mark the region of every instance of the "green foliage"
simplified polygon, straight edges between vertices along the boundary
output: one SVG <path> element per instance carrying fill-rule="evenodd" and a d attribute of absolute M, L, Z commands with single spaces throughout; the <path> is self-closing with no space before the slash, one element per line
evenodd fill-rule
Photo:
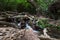
<path fill-rule="evenodd" d="M 14 7 L 16 3 L 15 4 L 16 1 L 13 2 L 12 0 L 0 0 L 0 6 L 1 4 L 0 10 L 4 11 L 10 9 L 11 9 L 14 8 L 12 9 L 16 8 Z M 12 8 L 11 8 L 11 7 L 12 7 Z"/>
<path fill-rule="evenodd" d="M 17 10 L 18 7 L 16 6 L 19 4 L 23 5 L 25 11 L 28 11 L 30 13 L 36 13 L 36 9 L 32 4 L 31 6 L 31 2 L 30 4 L 27 0 L 0 0 L 0 10 L 6 11 L 7 10 L 11 10 L 9 11 L 13 10 Z M 49 5 L 55 1 L 56 0 L 35 0 L 37 4 L 42 12 L 47 12 Z M 18 9 L 21 10 L 23 9 Z M 20 5 L 20 7 L 21 7 L 21 6 Z"/>
<path fill-rule="evenodd" d="M 56 0 L 37 0 L 37 2 L 39 6 L 42 10 L 43 12 L 48 10 L 49 5 L 55 1 Z"/>
<path fill-rule="evenodd" d="M 21 4 L 19 7 L 22 8 L 22 9 L 18 9 L 23 11 L 25 10 L 29 12 L 35 12 L 35 8 L 28 2 L 26 1 L 28 0 L 0 0 L 0 11 L 8 11 L 6 10 L 11 11 L 17 10 L 18 6 L 16 5 Z M 22 7 L 21 5 L 23 5 L 23 8 Z M 24 7 L 24 10 L 22 10 L 23 9 Z"/>
<path fill-rule="evenodd" d="M 40 18 L 37 24 L 39 27 L 43 28 L 48 27 L 49 23 L 48 25 L 48 20 L 46 18 L 42 18 L 41 20 Z"/>
<path fill-rule="evenodd" d="M 60 30 L 60 25 L 57 25 L 57 26 L 53 24 L 49 24 L 49 22 L 47 18 L 43 18 L 39 19 L 39 20 L 37 24 L 40 28 L 44 28 L 49 27 L 50 28 L 51 27 L 57 29 L 55 30 Z"/>

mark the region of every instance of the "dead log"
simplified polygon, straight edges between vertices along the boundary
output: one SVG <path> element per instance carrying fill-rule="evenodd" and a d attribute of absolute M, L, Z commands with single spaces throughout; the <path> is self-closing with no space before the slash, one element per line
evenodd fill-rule
<path fill-rule="evenodd" d="M 9 27 L 18 28 L 18 26 L 14 23 L 4 22 L 6 21 L 0 21 L 0 25 L 2 25 L 3 28 L 5 24 L 8 28 L 9 25 Z M 2 26 L 0 26 L 0 27 L 1 27 Z"/>

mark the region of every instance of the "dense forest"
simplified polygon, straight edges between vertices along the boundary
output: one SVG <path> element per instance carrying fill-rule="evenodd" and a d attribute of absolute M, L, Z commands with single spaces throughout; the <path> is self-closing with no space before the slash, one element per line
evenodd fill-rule
<path fill-rule="evenodd" d="M 0 0 L 0 33 L 1 31 L 0 35 L 4 37 L 2 37 L 0 39 L 1 40 L 60 40 L 60 0 Z"/>

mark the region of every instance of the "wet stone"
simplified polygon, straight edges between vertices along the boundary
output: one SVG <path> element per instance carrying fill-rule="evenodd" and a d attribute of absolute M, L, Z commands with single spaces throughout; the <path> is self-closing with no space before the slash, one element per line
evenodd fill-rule
<path fill-rule="evenodd" d="M 3 38 L 3 36 L 0 36 L 0 40 L 4 39 Z"/>
<path fill-rule="evenodd" d="M 0 36 L 3 36 L 3 34 L 4 33 L 0 32 Z"/>

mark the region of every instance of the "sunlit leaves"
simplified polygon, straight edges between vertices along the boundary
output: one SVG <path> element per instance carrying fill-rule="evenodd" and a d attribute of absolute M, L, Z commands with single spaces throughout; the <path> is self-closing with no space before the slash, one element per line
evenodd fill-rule
<path fill-rule="evenodd" d="M 47 11 L 48 9 L 49 4 L 53 3 L 55 0 L 37 0 L 38 5 L 40 5 L 40 7 L 42 10 L 43 11 Z"/>

